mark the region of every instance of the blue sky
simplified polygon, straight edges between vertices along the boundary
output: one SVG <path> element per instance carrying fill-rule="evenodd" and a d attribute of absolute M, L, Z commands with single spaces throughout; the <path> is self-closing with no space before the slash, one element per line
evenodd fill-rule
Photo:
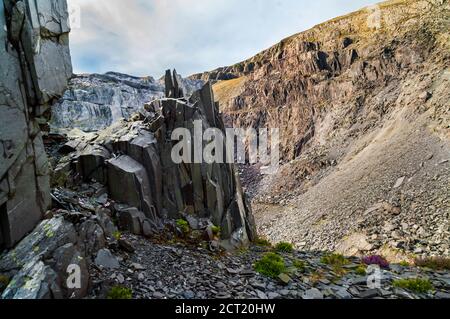
<path fill-rule="evenodd" d="M 140 76 L 151 75 L 159 78 L 167 68 L 175 68 L 183 75 L 189 75 L 242 61 L 275 44 L 286 37 L 309 28 L 319 23 L 378 2 L 373 0 L 178 0 L 68 0 L 71 12 L 80 12 L 79 18 L 71 19 L 80 25 L 74 26 L 71 35 L 71 52 L 75 73 L 103 73 L 109 71 L 115 71 Z"/>

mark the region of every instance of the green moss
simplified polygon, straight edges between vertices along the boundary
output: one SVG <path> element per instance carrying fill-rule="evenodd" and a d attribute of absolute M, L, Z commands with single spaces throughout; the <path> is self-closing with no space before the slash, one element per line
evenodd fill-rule
<path fill-rule="evenodd" d="M 291 243 L 283 242 L 279 242 L 275 247 L 275 249 L 279 252 L 289 253 L 293 251 L 294 249 L 293 245 Z"/>
<path fill-rule="evenodd" d="M 177 227 L 180 228 L 181 231 L 186 234 L 189 233 L 190 229 L 189 223 L 186 220 L 182 219 L 178 219 L 176 222 Z"/>
<path fill-rule="evenodd" d="M 213 234 L 217 236 L 220 236 L 221 232 L 221 228 L 218 226 L 212 226 L 211 231 L 212 229 Z"/>
<path fill-rule="evenodd" d="M 7 286 L 9 285 L 10 281 L 10 280 L 7 276 L 1 275 L 0 276 L 0 286 L 8 287 Z"/>
<path fill-rule="evenodd" d="M 416 278 L 410 278 L 408 279 L 404 279 L 396 280 L 392 283 L 394 287 L 406 289 L 417 293 L 425 293 L 434 289 L 433 285 L 431 283 L 428 279 Z"/>
<path fill-rule="evenodd" d="M 333 266 L 343 266 L 348 264 L 349 263 L 348 261 L 343 255 L 339 254 L 331 254 L 324 256 L 321 258 L 321 262 L 328 265 Z"/>
<path fill-rule="evenodd" d="M 365 276 L 367 273 L 367 266 L 365 265 L 361 265 L 359 266 L 355 269 L 355 273 L 361 276 Z"/>
<path fill-rule="evenodd" d="M 120 231 L 116 231 L 113 233 L 113 237 L 117 240 L 120 240 L 122 235 Z"/>
<path fill-rule="evenodd" d="M 305 271 L 306 265 L 306 263 L 304 261 L 297 259 L 296 258 L 293 262 L 294 267 L 298 270 L 302 272 Z"/>
<path fill-rule="evenodd" d="M 450 270 L 450 258 L 438 257 L 429 257 L 431 258 L 416 259 L 415 261 L 415 265 L 419 267 L 427 268 L 435 270 Z"/>
<path fill-rule="evenodd" d="M 272 246 L 271 242 L 264 238 L 258 238 L 254 241 L 255 245 L 265 247 L 270 247 Z"/>
<path fill-rule="evenodd" d="M 286 272 L 286 267 L 284 259 L 276 253 L 267 253 L 257 262 L 256 262 L 254 267 L 257 272 L 265 276 L 273 278 L 277 278 L 280 274 Z"/>
<path fill-rule="evenodd" d="M 132 290 L 128 288 L 121 286 L 115 286 L 111 288 L 107 295 L 107 299 L 132 299 Z"/>
<path fill-rule="evenodd" d="M 410 265 L 407 261 L 403 261 L 399 263 L 400 266 L 405 267 L 409 267 Z"/>

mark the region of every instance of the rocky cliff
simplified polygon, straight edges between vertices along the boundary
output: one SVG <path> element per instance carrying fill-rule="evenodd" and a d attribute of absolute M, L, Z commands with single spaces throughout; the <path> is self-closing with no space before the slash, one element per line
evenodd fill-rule
<path fill-rule="evenodd" d="M 176 143 L 171 138 L 172 132 L 178 128 L 188 128 L 194 137 L 194 121 L 201 121 L 204 130 L 211 128 L 225 129 L 215 105 L 210 84 L 205 85 L 201 90 L 194 92 L 190 98 L 185 98 L 178 82 L 176 72 L 173 76 L 166 74 L 165 87 L 166 98 L 155 100 L 141 108 L 139 114 L 127 121 L 122 120 L 102 131 L 74 137 L 65 147 L 73 152 L 61 160 L 55 171 L 55 179 L 61 187 L 73 183 L 71 168 L 76 168 L 76 175 L 87 181 L 95 180 L 108 186 L 110 198 L 139 210 L 142 226 L 133 232 L 140 234 L 145 230 L 146 236 L 162 231 L 165 221 L 184 218 L 197 228 L 202 224 L 220 226 L 222 239 L 227 247 L 246 245 L 255 238 L 254 222 L 250 209 L 240 185 L 239 179 L 232 164 L 208 163 L 191 164 L 187 163 L 177 164 L 172 160 L 172 150 Z M 143 225 L 148 222 L 147 227 Z"/>
<path fill-rule="evenodd" d="M 138 77 L 112 72 L 104 74 L 94 74 L 76 75 L 70 80 L 68 88 L 62 97 L 52 108 L 51 131 L 63 133 L 76 128 L 88 132 L 100 130 L 105 128 L 122 119 L 128 119 L 146 103 L 164 96 L 164 79 L 156 80 L 151 77 Z M 189 96 L 203 85 L 203 81 L 197 80 L 185 79 L 178 75 L 178 80 L 184 91 Z"/>
<path fill-rule="evenodd" d="M 324 23 L 287 39 L 252 58 L 236 65 L 197 75 L 192 78 L 217 81 L 213 90 L 230 125 L 241 127 L 280 127 L 283 165 L 278 174 L 262 179 L 254 174 L 254 169 L 244 171 L 247 187 L 256 193 L 255 206 L 260 231 L 275 241 L 284 240 L 293 241 L 300 247 L 312 249 L 341 249 L 347 252 L 376 251 L 393 249 L 418 254 L 449 254 L 449 140 L 450 20 L 449 1 L 419 1 L 397 0 L 382 3 Z"/>
<path fill-rule="evenodd" d="M 0 131 L 0 247 L 10 247 L 19 241 L 23 236 L 34 228 L 50 205 L 50 188 L 48 163 L 39 126 L 45 120 L 49 107 L 64 91 L 72 71 L 68 39 L 69 27 L 66 1 L 3 1 L 0 5 L 0 61 L 0 116 L 1 120 Z"/>

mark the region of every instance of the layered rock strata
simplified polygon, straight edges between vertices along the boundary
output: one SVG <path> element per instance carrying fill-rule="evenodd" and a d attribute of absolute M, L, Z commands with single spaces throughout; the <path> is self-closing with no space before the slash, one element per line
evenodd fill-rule
<path fill-rule="evenodd" d="M 0 60 L 0 116 L 1 120 L 0 131 L 0 247 L 10 247 L 16 243 L 28 232 L 34 228 L 50 205 L 50 188 L 48 163 L 38 123 L 46 122 L 45 117 L 50 105 L 63 93 L 72 71 L 68 39 L 69 30 L 66 0 L 44 0 L 42 1 L 3 1 L 0 5 Z"/>
<path fill-rule="evenodd" d="M 228 247 L 236 247 L 247 244 L 255 238 L 255 229 L 250 207 L 246 200 L 233 164 L 207 163 L 175 163 L 171 156 L 173 147 L 179 142 L 171 140 L 172 132 L 178 128 L 187 128 L 194 137 L 194 121 L 201 121 L 204 130 L 211 128 L 217 128 L 224 131 L 223 123 L 214 100 L 211 85 L 207 84 L 188 99 L 183 97 L 183 92 L 178 83 L 176 73 L 172 76 L 169 72 L 166 76 L 166 98 L 154 101 L 146 105 L 138 114 L 128 121 L 121 121 L 100 132 L 76 138 L 68 143 L 75 152 L 64 158 L 55 170 L 57 174 L 73 167 L 85 181 L 95 180 L 108 186 L 110 196 L 115 200 L 137 209 L 139 213 L 126 211 L 125 225 L 135 225 L 137 220 L 140 226 L 132 226 L 133 232 L 142 233 L 145 228 L 147 233 L 160 231 L 165 221 L 185 218 L 195 227 L 201 219 L 221 228 L 222 244 Z M 64 185 L 68 181 L 63 179 L 59 181 Z M 202 139 L 203 147 L 208 144 Z"/>

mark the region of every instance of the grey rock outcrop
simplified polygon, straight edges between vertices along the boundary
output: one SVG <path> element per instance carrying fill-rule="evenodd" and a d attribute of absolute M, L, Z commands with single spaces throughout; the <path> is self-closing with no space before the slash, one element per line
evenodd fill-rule
<path fill-rule="evenodd" d="M 50 204 L 50 191 L 48 165 L 42 138 L 38 124 L 56 98 L 62 94 L 72 71 L 68 40 L 69 29 L 66 0 L 43 0 L 41 1 L 2 1 L 0 8 L 0 90 L 0 246 L 11 247 L 35 227 Z"/>
<path fill-rule="evenodd" d="M 255 238 L 255 227 L 250 206 L 246 200 L 234 164 L 218 163 L 174 163 L 171 156 L 172 149 L 179 142 L 170 140 L 173 130 L 186 127 L 194 137 L 194 121 L 202 121 L 203 129 L 214 128 L 224 131 L 224 126 L 214 99 L 210 83 L 193 93 L 190 98 L 185 98 L 176 72 L 172 75 L 168 70 L 165 80 L 166 98 L 147 103 L 140 112 L 127 121 L 123 120 L 97 133 L 77 137 L 78 143 L 68 142 L 78 150 L 69 156 L 77 170 L 78 174 L 88 182 L 94 179 L 107 185 L 112 199 L 134 208 L 120 212 L 122 226 L 135 234 L 143 234 L 148 236 L 153 232 L 158 232 L 167 221 L 181 218 L 192 219 L 209 219 L 210 223 L 221 228 L 222 242 L 225 247 L 236 247 L 245 245 Z M 103 158 L 103 165 L 90 165 L 88 170 L 83 159 L 94 149 L 102 148 L 111 154 L 109 159 Z M 208 143 L 203 140 L 203 148 Z M 95 176 L 103 176 L 99 181 Z"/>
<path fill-rule="evenodd" d="M 56 132 L 62 132 L 76 128 L 89 132 L 101 130 L 122 119 L 128 119 L 146 103 L 164 96 L 164 82 L 161 80 L 156 80 L 151 77 L 137 77 L 115 72 L 109 72 L 105 74 L 85 74 L 76 76 L 69 82 L 69 87 L 62 97 L 52 109 L 52 113 L 51 129 Z M 187 79 L 177 76 L 184 90 L 189 95 L 204 84 L 202 80 Z"/>

